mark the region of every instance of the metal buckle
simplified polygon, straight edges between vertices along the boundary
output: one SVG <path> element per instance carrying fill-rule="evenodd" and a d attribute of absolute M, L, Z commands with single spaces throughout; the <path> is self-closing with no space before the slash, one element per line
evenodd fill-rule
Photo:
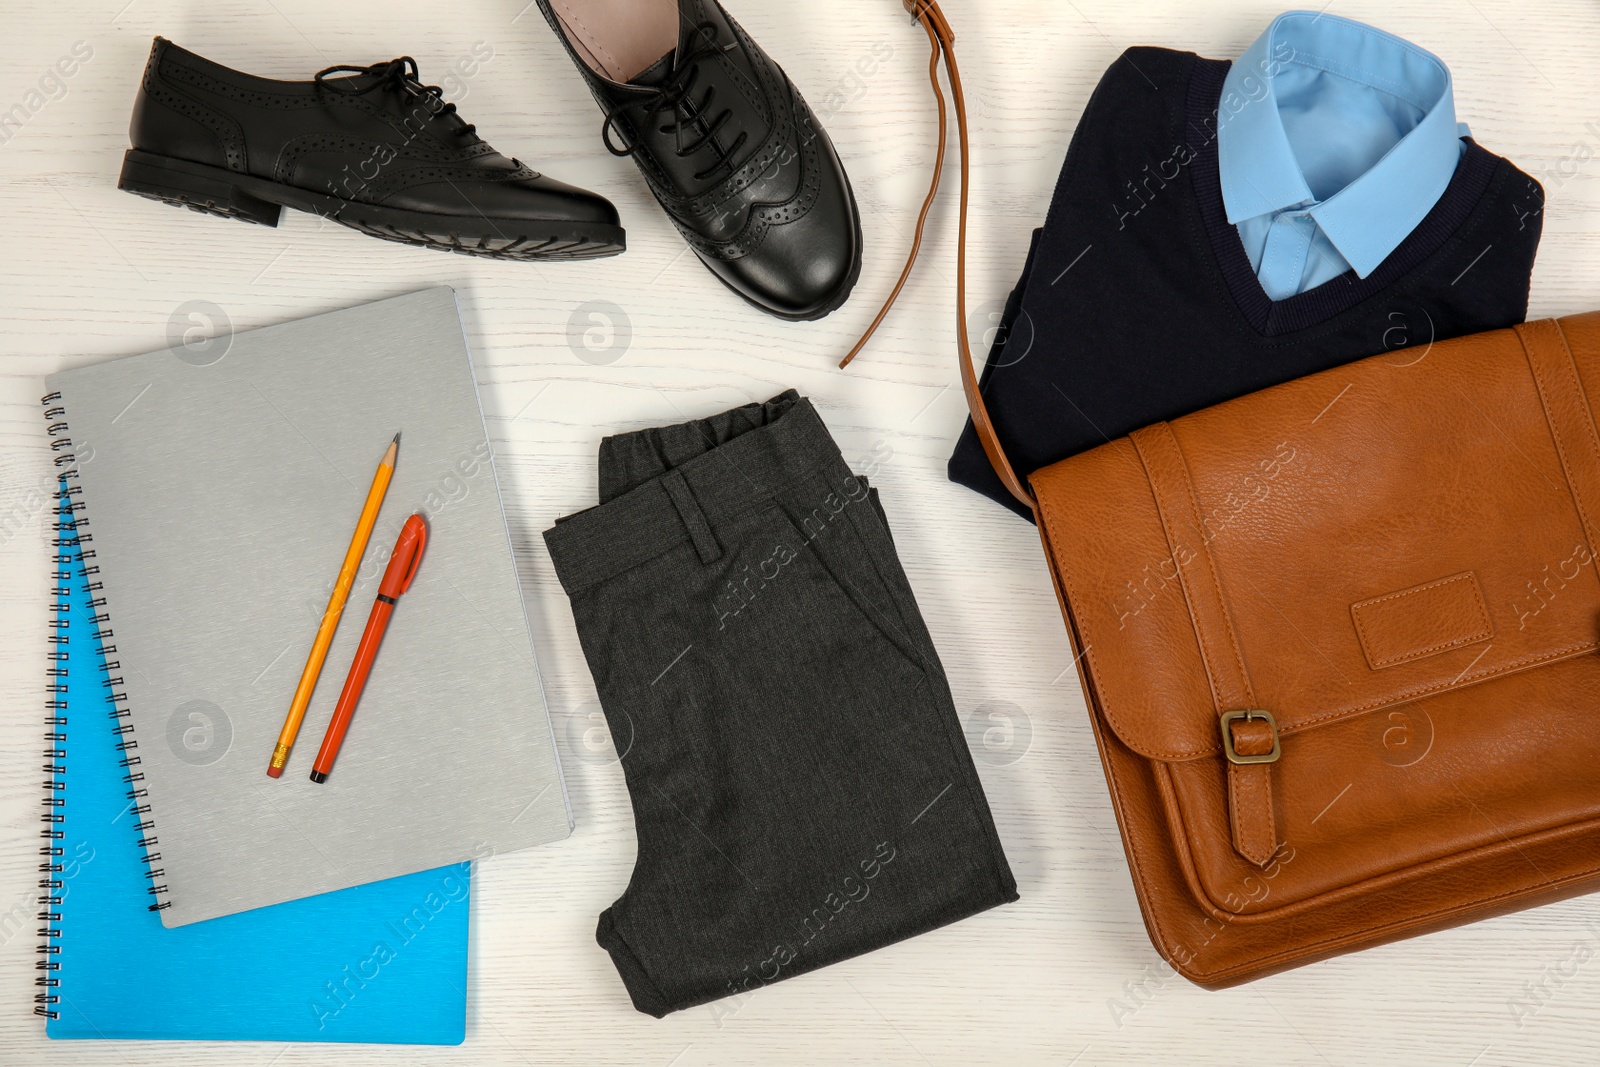
<path fill-rule="evenodd" d="M 1276 762 L 1281 754 L 1281 747 L 1276 720 L 1271 712 L 1261 709 L 1243 709 L 1224 712 L 1220 717 L 1220 726 L 1225 754 L 1230 763 L 1245 765 L 1266 764 Z M 1267 722 L 1272 731 L 1273 744 L 1270 753 L 1258 755 L 1241 755 L 1235 751 L 1230 726 L 1230 722 L 1241 720 L 1261 719 Z"/>

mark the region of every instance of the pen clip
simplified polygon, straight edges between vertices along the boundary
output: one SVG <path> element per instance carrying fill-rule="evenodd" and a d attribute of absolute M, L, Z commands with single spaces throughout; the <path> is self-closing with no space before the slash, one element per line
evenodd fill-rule
<path fill-rule="evenodd" d="M 428 535 L 428 527 L 425 519 L 418 515 L 412 517 L 417 520 L 417 534 L 410 564 L 400 583 L 400 593 L 406 593 L 419 567 Z"/>

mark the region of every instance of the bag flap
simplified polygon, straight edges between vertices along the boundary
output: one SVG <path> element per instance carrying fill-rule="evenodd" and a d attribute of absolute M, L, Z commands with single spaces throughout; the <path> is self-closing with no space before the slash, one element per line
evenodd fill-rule
<path fill-rule="evenodd" d="M 1121 741 L 1149 759 L 1180 760 L 1222 754 L 1217 705 L 1204 656 L 1237 655 L 1258 706 L 1275 714 L 1281 735 L 1595 650 L 1600 644 L 1600 445 L 1587 397 L 1600 394 L 1600 312 L 1375 356 L 1220 405 L 1170 423 L 1179 469 L 1152 471 L 1129 438 L 1060 462 L 1033 475 L 1041 529 L 1079 644 L 1096 704 Z M 1213 581 L 1233 642 L 1202 612 L 1198 626 L 1188 583 Z"/>

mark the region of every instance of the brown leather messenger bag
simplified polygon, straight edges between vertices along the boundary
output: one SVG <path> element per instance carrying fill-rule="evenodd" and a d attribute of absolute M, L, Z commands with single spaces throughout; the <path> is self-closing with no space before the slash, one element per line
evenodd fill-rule
<path fill-rule="evenodd" d="M 936 67 L 944 59 L 960 135 L 961 181 L 957 324 L 963 384 L 979 440 L 1005 485 L 1033 510 L 1067 628 L 1145 923 L 1157 950 L 1186 978 L 1215 988 L 1363 947 L 1588 892 L 1600 878 L 1600 437 L 1589 395 L 1600 397 L 1600 313 L 1534 323 L 1366 359 L 1160 424 L 1019 478 L 988 421 L 967 337 L 964 310 L 969 148 L 963 94 L 949 25 L 933 0 L 903 0 L 930 38 L 943 160 L 947 119 Z"/>

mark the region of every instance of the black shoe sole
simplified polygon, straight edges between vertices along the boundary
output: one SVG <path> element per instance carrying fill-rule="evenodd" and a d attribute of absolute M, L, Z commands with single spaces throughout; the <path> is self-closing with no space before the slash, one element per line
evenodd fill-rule
<path fill-rule="evenodd" d="M 767 314 L 782 320 L 794 322 L 817 321 L 837 310 L 847 301 L 859 279 L 863 265 L 863 236 L 859 211 L 853 191 L 846 178 L 846 186 L 850 200 L 857 253 L 850 273 L 835 292 L 819 308 L 797 314 L 779 311 L 759 302 L 737 288 L 725 279 L 696 251 L 697 257 L 725 287 L 749 304 Z"/>
<path fill-rule="evenodd" d="M 441 215 L 401 210 L 349 200 L 211 166 L 133 149 L 126 153 L 117 188 L 142 196 L 203 213 L 276 227 L 284 207 L 317 214 L 376 238 L 463 254 L 510 260 L 559 260 L 605 258 L 625 251 L 625 230 L 619 226 L 563 220 L 537 221 Z"/>

